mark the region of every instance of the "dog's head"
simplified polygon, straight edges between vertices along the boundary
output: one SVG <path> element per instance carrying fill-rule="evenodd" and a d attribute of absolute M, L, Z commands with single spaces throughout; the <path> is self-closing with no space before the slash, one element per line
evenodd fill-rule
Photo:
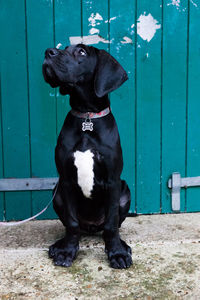
<path fill-rule="evenodd" d="M 53 87 L 60 87 L 60 93 L 64 95 L 70 93 L 71 90 L 77 87 L 88 83 L 92 83 L 96 96 L 100 98 L 122 85 L 128 78 L 127 74 L 120 64 L 108 53 L 104 50 L 100 50 L 94 47 L 81 44 L 70 46 L 62 50 L 54 48 L 50 48 L 45 51 L 45 59 L 43 65 L 43 73 L 45 81 Z"/>

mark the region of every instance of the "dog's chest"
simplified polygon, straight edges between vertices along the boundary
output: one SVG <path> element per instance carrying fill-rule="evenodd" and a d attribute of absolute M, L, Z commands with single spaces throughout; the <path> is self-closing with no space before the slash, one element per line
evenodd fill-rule
<path fill-rule="evenodd" d="M 91 194 L 94 186 L 94 155 L 92 151 L 91 150 L 87 150 L 83 152 L 78 150 L 74 152 L 74 164 L 77 169 L 77 182 L 80 187 L 82 191 L 84 196 L 87 198 L 91 198 Z"/>

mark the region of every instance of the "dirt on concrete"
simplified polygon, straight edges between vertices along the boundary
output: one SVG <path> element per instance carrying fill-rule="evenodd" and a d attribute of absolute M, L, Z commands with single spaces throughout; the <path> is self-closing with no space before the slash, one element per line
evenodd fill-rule
<path fill-rule="evenodd" d="M 133 264 L 129 269 L 123 270 L 110 269 L 100 234 L 93 236 L 82 236 L 79 255 L 71 268 L 56 267 L 48 257 L 48 246 L 64 235 L 64 228 L 58 220 L 44 221 L 33 221 L 17 227 L 0 227 L 0 299 L 43 299 L 47 300 L 54 299 L 58 300 L 69 299 L 148 299 L 200 299 L 200 213 L 193 214 L 159 215 L 140 216 L 126 219 L 121 228 L 121 236 L 132 247 L 133 255 Z"/>

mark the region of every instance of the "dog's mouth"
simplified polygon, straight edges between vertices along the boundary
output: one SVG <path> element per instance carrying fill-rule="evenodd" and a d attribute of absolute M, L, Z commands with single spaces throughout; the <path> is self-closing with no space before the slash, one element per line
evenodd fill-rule
<path fill-rule="evenodd" d="M 57 87 L 61 87 L 61 90 L 63 86 L 67 87 L 72 88 L 75 86 L 76 82 L 68 81 L 65 80 L 67 79 L 62 80 L 62 74 L 57 74 L 55 70 L 54 69 L 53 65 L 50 63 L 45 59 L 43 64 L 42 69 L 43 75 L 46 82 L 51 85 L 51 87 L 55 88 Z"/>
<path fill-rule="evenodd" d="M 58 87 L 59 85 L 58 79 L 54 70 L 50 65 L 46 63 L 46 60 L 45 60 L 42 67 L 42 70 L 45 81 L 50 84 L 53 88 Z"/>

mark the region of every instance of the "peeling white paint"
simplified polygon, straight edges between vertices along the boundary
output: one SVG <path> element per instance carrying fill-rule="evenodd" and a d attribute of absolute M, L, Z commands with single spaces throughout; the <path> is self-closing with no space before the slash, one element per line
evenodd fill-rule
<path fill-rule="evenodd" d="M 120 42 L 123 44 L 133 43 L 132 39 L 126 36 L 124 36 L 122 41 Z"/>
<path fill-rule="evenodd" d="M 117 45 L 115 47 L 116 52 L 119 53 L 121 48 L 121 44 L 119 43 L 117 43 Z"/>
<path fill-rule="evenodd" d="M 92 35 L 101 33 L 99 32 L 101 31 L 97 28 L 95 28 L 96 26 L 101 25 L 101 21 L 103 21 L 103 17 L 98 13 L 92 13 L 88 19 L 89 23 L 89 24 L 87 25 L 92 27 L 89 31 L 89 33 Z"/>
<path fill-rule="evenodd" d="M 171 3 L 168 3 L 167 6 L 172 5 L 178 7 L 176 8 L 180 7 L 180 0 L 171 0 Z"/>
<path fill-rule="evenodd" d="M 166 5 L 168 6 L 172 5 L 173 6 L 180 12 L 185 12 L 187 9 L 187 7 L 183 8 L 181 8 L 181 0 L 171 0 L 171 2 Z M 190 2 L 196 6 L 196 2 L 195 4 L 193 0 L 190 0 Z"/>
<path fill-rule="evenodd" d="M 84 37 L 79 36 L 75 36 L 69 37 L 70 43 L 72 45 L 82 43 L 87 45 L 92 44 L 98 44 L 99 42 L 106 43 L 110 43 L 110 42 L 99 35 L 89 35 L 87 36 L 82 36 Z"/>
<path fill-rule="evenodd" d="M 105 23 L 108 23 L 109 21 L 109 23 L 117 18 L 116 15 L 115 17 L 111 17 L 110 19 L 105 21 Z"/>
<path fill-rule="evenodd" d="M 134 28 L 135 26 L 135 24 L 133 24 L 132 23 L 131 28 Z"/>
<path fill-rule="evenodd" d="M 103 17 L 98 13 L 94 14 L 96 13 L 92 13 L 88 19 L 89 23 L 89 26 L 95 27 L 96 25 L 100 25 L 100 23 L 98 22 L 97 24 L 97 20 L 100 21 L 104 20 L 103 19 Z"/>
<path fill-rule="evenodd" d="M 56 47 L 58 49 L 62 46 L 61 42 L 60 44 L 59 42 Z"/>
<path fill-rule="evenodd" d="M 192 0 L 189 1 L 196 7 L 198 7 L 198 5 Z"/>
<path fill-rule="evenodd" d="M 90 1 L 86 1 L 86 4 L 91 6 L 90 7 L 91 9 L 92 1 L 92 0 Z"/>
<path fill-rule="evenodd" d="M 141 15 L 140 16 L 137 21 L 137 33 L 142 39 L 147 41 L 150 42 L 150 41 L 154 36 L 157 30 L 161 28 L 161 26 L 156 19 L 153 18 L 153 17 L 150 13 L 147 15 L 145 15 L 145 13 Z"/>
<path fill-rule="evenodd" d="M 92 27 L 94 28 L 91 28 L 89 32 L 91 35 L 94 34 L 99 34 L 100 30 L 96 28 Z"/>

